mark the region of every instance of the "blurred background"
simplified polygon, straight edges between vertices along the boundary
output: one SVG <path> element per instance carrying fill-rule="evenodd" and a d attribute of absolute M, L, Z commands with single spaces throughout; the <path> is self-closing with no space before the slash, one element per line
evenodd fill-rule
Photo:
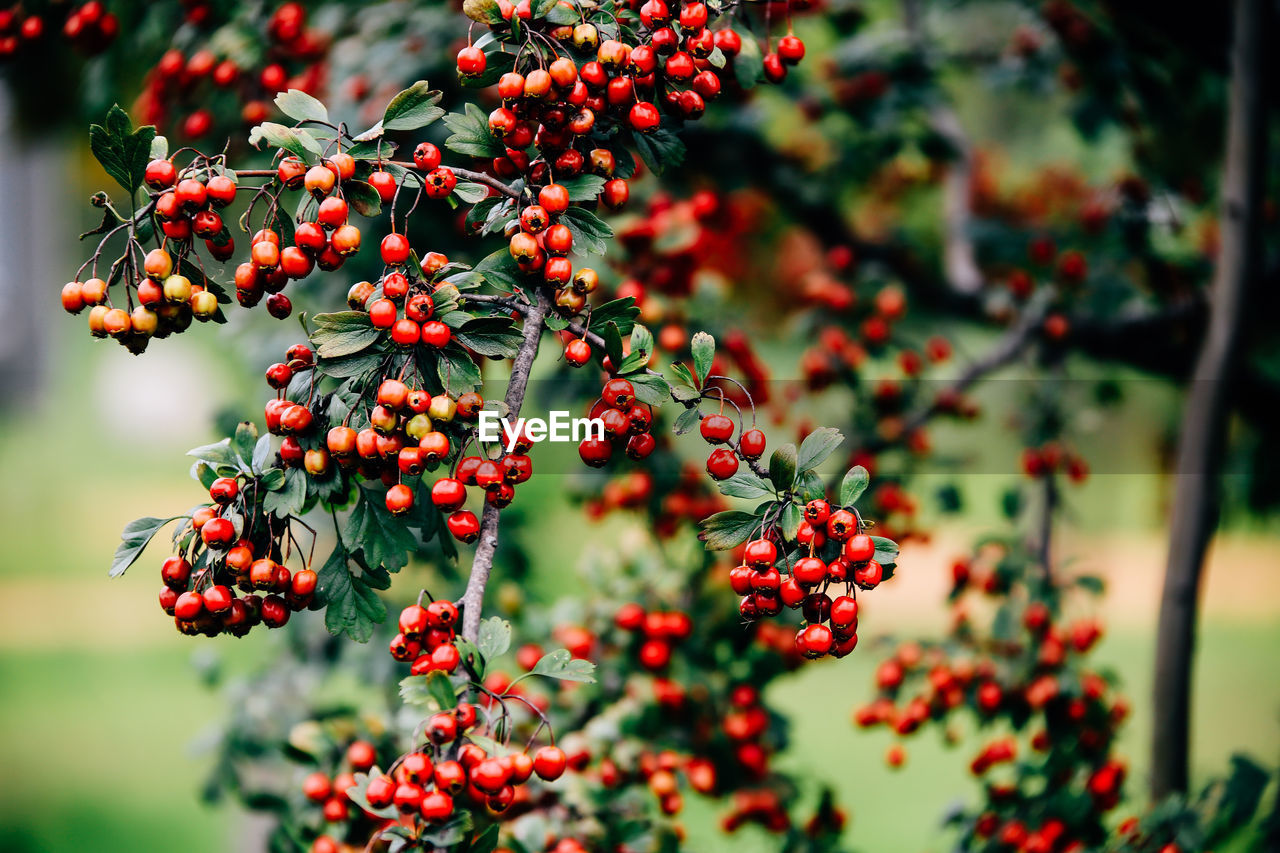
<path fill-rule="evenodd" d="M 67 319 L 56 294 L 87 252 L 74 235 L 98 223 L 84 199 L 107 182 L 78 132 L 29 132 L 18 121 L 10 90 L 0 85 L 0 455 L 0 768 L 6 779 L 0 805 L 0 849 L 8 851 L 125 851 L 174 849 L 174 838 L 190 852 L 249 849 L 262 829 L 248 814 L 200 803 L 201 777 L 211 768 L 210 741 L 189 735 L 224 718 L 227 700 L 209 687 L 213 676 L 249 671 L 283 640 L 273 632 L 218 642 L 181 637 L 157 613 L 150 570 L 108 581 L 106 571 L 121 527 L 135 516 L 181 514 L 198 498 L 185 450 L 219 438 L 238 412 L 260 412 L 262 370 L 299 334 L 296 326 L 263 318 L 177 337 L 140 359 L 84 333 L 82 318 Z M 962 448 L 964 512 L 946 513 L 926 502 L 916 522 L 928 535 L 905 544 L 896 575 L 865 608 L 864 649 L 845 660 L 814 665 L 776 682 L 770 697 L 793 720 L 792 745 L 781 761 L 785 768 L 830 779 L 850 813 L 852 843 L 870 851 L 941 851 L 948 848 L 940 817 L 972 787 L 964 763 L 933 733 L 912 743 L 906 768 L 895 774 L 882 767 L 888 733 L 860 731 L 831 708 L 850 709 L 867 698 L 876 662 L 874 634 L 941 634 L 953 562 L 975 536 L 1002 523 L 1000 502 L 1018 446 L 998 417 L 936 428 L 934 446 Z M 1177 478 L 1168 472 L 1182 396 L 1161 376 L 1080 359 L 1075 374 L 1111 377 L 1130 390 L 1120 410 L 1098 415 L 1084 447 L 1110 459 L 1069 495 L 1057 551 L 1077 570 L 1104 577 L 1109 588 L 1098 613 L 1107 629 L 1097 656 L 1119 676 L 1134 709 L 1119 746 L 1136 781 L 1144 778 L 1148 753 L 1155 628 L 1166 557 L 1168 509 Z M 1280 522 L 1234 499 L 1209 552 L 1194 673 L 1192 768 L 1195 781 L 1222 773 L 1237 750 L 1271 764 L 1280 752 Z M 1106 181 L 1132 166 L 1131 153 L 1119 133 L 1082 140 L 1073 126 L 1068 95 L 996 90 L 963 81 L 952 87 L 958 117 L 976 147 L 998 149 L 1010 174 L 1063 163 L 1089 180 Z M 520 499 L 540 508 L 525 537 L 532 563 L 522 594 L 553 601 L 572 555 L 537 545 L 559 524 L 583 524 L 557 473 L 536 478 Z M 778 386 L 802 382 L 801 354 L 810 343 L 801 328 L 776 325 L 765 304 L 735 310 L 735 323 L 763 340 L 760 352 Z M 928 313 L 904 321 L 909 332 L 946 332 L 956 347 L 955 372 L 996 338 L 983 324 L 952 321 L 945 329 Z M 1241 496 L 1253 480 L 1254 456 L 1233 457 L 1225 474 L 1227 494 Z M 766 102 L 760 124 L 778 136 L 795 106 L 781 98 Z M 952 471 L 918 474 L 918 492 L 929 495 L 957 480 Z M 994 412 L 1010 387 L 995 381 L 974 394 Z M 588 546 L 614 534 L 607 523 L 585 528 Z M 861 198 L 857 211 L 873 229 L 878 209 Z M 866 374 L 895 375 L 895 366 L 871 360 Z M 737 848 L 768 850 L 767 841 L 748 836 Z M 915 199 L 922 211 L 937 206 L 933 195 Z M 553 358 L 542 358 L 538 375 L 550 376 Z M 1122 805 L 1118 817 L 1138 811 L 1141 801 Z"/>

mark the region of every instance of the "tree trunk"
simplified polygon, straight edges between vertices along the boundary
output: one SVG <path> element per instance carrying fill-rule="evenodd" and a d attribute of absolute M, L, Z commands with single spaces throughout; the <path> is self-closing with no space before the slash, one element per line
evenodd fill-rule
<path fill-rule="evenodd" d="M 1221 203 L 1220 252 L 1211 288 L 1209 324 L 1187 394 L 1179 444 L 1168 558 L 1157 636 L 1150 794 L 1153 801 L 1187 789 L 1192 661 L 1195 644 L 1197 603 L 1205 553 L 1217 522 L 1219 509 L 1218 476 L 1230 414 L 1231 385 L 1239 353 L 1247 291 L 1260 274 L 1262 190 L 1265 184 L 1266 104 L 1262 91 L 1265 78 L 1263 48 L 1269 0 L 1235 0 L 1231 71 Z"/>

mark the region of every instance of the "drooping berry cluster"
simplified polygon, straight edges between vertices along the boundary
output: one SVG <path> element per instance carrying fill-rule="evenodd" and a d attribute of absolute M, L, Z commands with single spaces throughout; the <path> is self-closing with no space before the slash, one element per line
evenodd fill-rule
<path fill-rule="evenodd" d="M 425 607 L 420 603 L 410 605 L 401 612 L 398 622 L 399 633 L 392 639 L 389 646 L 391 655 L 397 661 L 412 662 L 411 675 L 424 675 L 435 670 L 452 675 L 460 664 L 460 654 L 454 642 L 459 613 L 457 607 L 449 601 L 433 600 Z"/>
<path fill-rule="evenodd" d="M 208 106 L 211 98 L 233 96 L 239 106 L 237 118 L 245 125 L 253 125 L 270 118 L 271 98 L 288 88 L 318 94 L 325 81 L 329 39 L 308 25 L 306 8 L 299 2 L 284 2 L 272 10 L 255 11 L 245 22 L 260 28 L 267 50 L 253 54 L 211 46 L 194 49 L 170 48 L 147 73 L 144 90 L 138 100 L 137 111 L 143 120 L 169 129 L 185 140 L 197 140 L 210 136 L 214 131 L 227 129 Z M 206 24 L 212 16 L 214 5 L 206 0 L 188 0 L 185 18 L 198 28 Z"/>
<path fill-rule="evenodd" d="M 89 57 L 102 52 L 115 40 L 119 31 L 119 22 L 115 14 L 107 10 L 101 0 L 89 0 L 81 5 L 50 4 L 49 8 L 30 14 L 24 14 L 23 3 L 0 10 L 0 61 L 18 57 L 24 50 L 47 49 L 47 42 L 55 38 L 58 31 L 77 51 Z"/>
<path fill-rule="evenodd" d="M 260 502 L 267 491 L 258 477 L 239 475 L 216 477 L 208 488 L 213 504 L 196 509 L 179 538 L 182 552 L 165 560 L 160 573 L 164 584 L 159 597 L 162 609 L 173 617 L 180 633 L 212 636 L 222 633 L 243 636 L 259 623 L 275 629 L 287 623 L 291 611 L 304 610 L 311 602 L 319 578 L 309 567 L 292 572 L 282 562 L 293 541 L 287 520 L 273 531 L 269 516 L 263 513 Z"/>
<path fill-rule="evenodd" d="M 452 329 L 435 315 L 435 303 L 432 296 L 436 288 L 432 282 L 449 261 L 444 255 L 432 252 L 423 257 L 420 265 L 408 263 L 411 255 L 410 242 L 401 234 L 391 233 L 383 239 L 380 249 L 383 262 L 394 270 L 385 274 L 377 285 L 364 281 L 354 284 L 348 293 L 348 304 L 355 310 L 366 311 L 374 328 L 389 330 L 391 340 L 399 347 L 410 348 L 420 344 L 438 349 L 445 347 L 452 339 Z"/>
<path fill-rule="evenodd" d="M 622 448 L 627 457 L 638 460 L 645 458 L 653 452 L 656 442 L 650 431 L 652 426 L 652 409 L 636 399 L 634 385 L 623 377 L 615 377 L 606 381 L 603 387 L 599 404 L 603 406 L 602 410 L 592 407 L 593 416 L 599 417 L 605 427 L 603 438 L 587 437 L 579 443 L 579 455 L 586 464 L 593 467 L 602 467 L 608 463 L 616 447 Z"/>
<path fill-rule="evenodd" d="M 798 551 L 783 559 L 789 571 L 784 575 L 778 568 L 780 554 L 778 546 L 769 537 L 750 540 L 743 549 L 743 563 L 731 571 L 730 581 L 734 591 L 744 596 L 739 612 L 748 619 L 778 615 L 784 607 L 801 611 L 806 624 L 795 637 L 798 650 L 806 657 L 845 656 L 857 646 L 858 607 L 855 589 L 870 590 L 879 585 L 886 572 L 877 559 L 877 542 L 865 532 L 865 524 L 855 509 L 833 506 L 823 498 L 807 502 L 794 538 Z M 842 586 L 845 592 L 832 598 L 829 592 Z"/>
<path fill-rule="evenodd" d="M 475 808 L 486 809 L 494 816 L 505 812 L 516 799 L 516 788 L 525 784 L 534 776 L 547 782 L 557 780 L 568 768 L 568 758 L 563 750 L 553 744 L 540 747 L 532 754 L 514 751 L 500 754 L 488 750 L 478 742 L 489 727 L 487 721 L 477 730 L 478 707 L 461 701 L 454 709 L 431 715 L 424 724 L 424 747 L 399 757 L 386 774 L 373 770 L 362 795 L 370 809 L 390 816 L 398 813 L 402 819 L 426 827 L 443 825 L 457 813 Z"/>

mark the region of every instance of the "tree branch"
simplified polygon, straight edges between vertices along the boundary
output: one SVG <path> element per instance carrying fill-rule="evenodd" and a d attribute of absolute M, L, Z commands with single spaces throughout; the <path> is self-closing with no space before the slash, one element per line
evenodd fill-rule
<path fill-rule="evenodd" d="M 479 538 L 466 590 L 460 603 L 463 611 L 462 636 L 473 643 L 477 641 L 484 596 L 498 542 L 499 510 L 487 501 L 482 514 Z M 505 400 L 511 418 L 517 417 L 524 401 L 532 368 L 545 324 L 545 319 L 551 307 L 551 301 L 544 289 L 538 288 L 535 302 L 524 315 L 523 338 L 514 360 Z"/>
<path fill-rule="evenodd" d="M 1261 213 L 1267 150 L 1264 47 L 1269 0 L 1236 0 L 1234 4 L 1232 67 L 1227 115 L 1226 144 L 1221 203 L 1221 247 L 1211 291 L 1209 324 L 1186 397 L 1177 461 L 1177 485 L 1170 522 L 1169 551 L 1158 627 L 1153 709 L 1151 800 L 1156 803 L 1171 793 L 1187 791 L 1189 779 L 1190 694 L 1199 590 L 1205 553 L 1218 519 L 1218 471 L 1225 445 L 1234 375 L 1239 358 L 1247 294 L 1261 272 Z"/>

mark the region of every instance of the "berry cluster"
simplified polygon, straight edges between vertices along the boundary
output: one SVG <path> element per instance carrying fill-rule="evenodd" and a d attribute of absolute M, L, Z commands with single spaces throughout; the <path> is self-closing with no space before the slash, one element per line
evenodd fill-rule
<path fill-rule="evenodd" d="M 43 49 L 51 28 L 60 29 L 62 36 L 82 54 L 92 56 L 101 53 L 115 40 L 119 31 L 119 23 L 115 14 L 108 11 L 100 0 L 90 0 L 78 6 L 65 6 L 61 4 L 52 4 L 50 9 L 37 13 L 23 15 L 23 4 L 17 4 L 0 10 L 0 61 L 15 57 L 25 49 Z M 65 13 L 60 25 L 55 16 Z"/>
<path fill-rule="evenodd" d="M 292 308 L 290 301 L 281 291 L 288 279 L 303 279 L 317 267 L 326 271 L 338 270 L 347 258 L 359 252 L 362 231 L 357 226 L 348 222 L 349 207 L 341 189 L 341 182 L 350 180 L 355 172 L 355 160 L 348 154 L 339 152 L 326 159 L 323 164 L 307 167 L 295 157 L 283 158 L 276 169 L 276 180 L 286 189 L 303 188 L 316 204 L 314 220 L 307 219 L 295 224 L 292 245 L 281 247 L 281 236 L 272 228 L 264 228 L 256 233 L 251 240 L 250 260 L 235 268 L 236 300 L 244 307 L 256 306 L 264 291 L 271 294 L 267 301 L 268 312 L 280 320 L 290 315 Z"/>
<path fill-rule="evenodd" d="M 573 232 L 560 219 L 570 206 L 570 194 L 562 184 L 550 183 L 538 190 L 538 203 L 521 208 L 518 218 L 508 225 L 509 236 L 508 251 L 522 273 L 528 274 L 539 273 L 546 284 L 555 288 L 555 303 L 558 309 L 569 315 L 576 314 L 585 307 L 587 296 L 599 285 L 599 277 L 593 269 L 583 267 L 575 274 L 568 256 L 573 247 Z"/>
<path fill-rule="evenodd" d="M 412 662 L 411 675 L 424 675 L 435 670 L 451 675 L 460 664 L 460 654 L 454 642 L 459 613 L 455 605 L 448 601 L 434 600 L 425 607 L 420 603 L 410 605 L 401 612 L 398 622 L 399 632 L 390 642 L 390 654 L 396 661 Z"/>
<path fill-rule="evenodd" d="M 781 553 L 770 537 L 751 540 L 743 548 L 743 563 L 730 572 L 731 587 L 743 598 L 739 612 L 748 619 L 778 615 L 784 607 L 800 610 L 806 623 L 796 636 L 796 647 L 807 659 L 829 655 L 842 658 L 857 646 L 858 607 L 855 589 L 872 590 L 887 576 L 884 566 L 877 560 L 878 542 L 865 532 L 865 522 L 852 507 L 833 507 L 826 499 L 815 499 L 806 504 L 794 538 L 798 550 L 781 558 L 788 574 L 784 575 L 778 568 Z M 843 586 L 844 593 L 832 598 L 828 591 Z"/>
<path fill-rule="evenodd" d="M 723 413 L 724 395 L 721 399 L 721 411 L 707 415 L 700 420 L 699 430 L 702 438 L 717 448 L 708 457 L 706 464 L 707 473 L 715 480 L 726 480 L 733 476 L 739 468 L 739 457 L 745 460 L 756 461 L 763 455 L 766 445 L 766 438 L 762 430 L 755 428 L 743 431 L 741 425 L 737 425 L 740 435 L 738 441 L 734 443 L 735 424 L 733 419 Z"/>
<path fill-rule="evenodd" d="M 317 93 L 325 81 L 324 61 L 328 52 L 328 38 L 308 26 L 306 8 L 299 2 L 285 2 L 266 15 L 254 16 L 252 24 L 261 27 L 268 50 L 255 54 L 253 66 L 242 65 L 244 52 L 229 51 L 224 53 L 207 46 L 187 53 L 175 47 L 165 52 L 148 74 L 136 109 L 144 121 L 171 129 L 184 139 L 195 140 L 210 136 L 215 129 L 215 113 L 206 106 L 219 93 L 228 93 L 239 106 L 239 117 L 246 126 L 266 121 L 270 114 L 270 99 L 287 88 Z M 188 4 L 186 19 L 199 27 L 212 15 L 213 4 L 196 0 Z"/>
<path fill-rule="evenodd" d="M 1090 849 L 1106 837 L 1103 816 L 1117 805 L 1126 770 L 1111 752 L 1117 729 L 1128 713 L 1126 702 L 1115 695 L 1109 681 L 1089 667 L 1084 659 L 1102 635 L 1099 625 L 1089 618 L 1062 625 L 1057 612 L 1063 587 L 1045 581 L 1021 542 L 993 540 L 972 557 L 955 561 L 951 597 L 959 607 L 970 592 L 993 597 L 1000 605 L 989 630 L 973 624 L 961 608 L 946 644 L 904 643 L 876 669 L 877 699 L 855 710 L 854 720 L 861 727 L 885 726 L 901 737 L 915 734 L 931 723 L 947 727 L 961 710 L 967 709 L 981 725 L 1006 724 L 1017 734 L 993 738 L 972 757 L 969 770 L 984 781 L 986 804 L 966 821 L 966 836 L 977 850 L 1017 849 L 1060 853 Z M 906 754 L 896 743 L 885 758 L 891 766 L 901 766 Z M 1037 823 L 1027 823 L 1026 815 L 1038 815 Z M 1019 735 L 1029 733 L 1024 747 Z"/>
<path fill-rule="evenodd" d="M 355 740 L 348 745 L 343 754 L 349 769 L 332 775 L 319 770 L 310 773 L 304 778 L 301 786 L 302 792 L 308 801 L 320 806 L 324 820 L 328 823 L 344 823 L 352 817 L 349 791 L 358 784 L 354 773 L 366 773 L 377 764 L 377 747 L 367 740 Z M 311 849 L 316 853 L 326 850 L 338 850 L 336 842 L 321 836 L 325 840 L 316 842 Z M 328 847 L 328 843 L 333 843 L 332 848 Z"/>
<path fill-rule="evenodd" d="M 1070 481 L 1078 484 L 1084 482 L 1088 477 L 1089 469 L 1087 461 L 1081 455 L 1066 450 L 1056 442 L 1050 442 L 1038 447 L 1028 447 L 1023 450 L 1021 462 L 1024 473 L 1031 478 L 1051 477 L 1057 472 L 1064 472 Z"/>
<path fill-rule="evenodd" d="M 604 425 L 604 438 L 587 437 L 579 443 L 579 454 L 584 463 L 592 467 L 604 467 L 612 457 L 615 447 L 620 447 L 629 458 L 638 460 L 650 456 L 657 444 L 651 432 L 653 415 L 651 408 L 637 400 L 633 384 L 624 377 L 612 377 L 604 383 L 599 404 L 605 408 L 597 414 L 596 406 L 592 407 L 593 416 L 598 416 Z"/>
<path fill-rule="evenodd" d="M 478 707 L 463 701 L 451 710 L 434 714 L 425 721 L 424 732 L 427 742 L 422 748 L 399 757 L 385 775 L 374 769 L 363 792 L 368 808 L 380 812 L 394 810 L 402 819 L 431 826 L 442 825 L 458 812 L 475 808 L 486 809 L 495 816 L 508 810 L 516 798 L 516 788 L 525 784 L 535 775 L 543 781 L 554 781 L 564 774 L 569 762 L 564 751 L 555 745 L 543 746 L 530 755 L 526 752 L 495 754 L 478 743 L 480 732 L 474 740 L 467 736 L 478 725 Z"/>
<path fill-rule="evenodd" d="M 182 553 L 165 560 L 161 572 L 164 584 L 159 597 L 162 610 L 174 617 L 178 629 L 182 634 L 214 636 L 221 633 L 243 636 L 259 623 L 275 629 L 287 623 L 290 613 L 309 607 L 319 579 L 309 567 L 292 572 L 280 561 L 292 537 L 287 524 L 274 532 L 259 503 L 265 491 L 259 478 L 221 476 L 213 480 L 208 490 L 213 503 L 196 509 L 180 536 Z M 186 558 L 188 547 L 196 557 L 194 563 Z M 245 594 L 238 597 L 234 588 Z"/>
<path fill-rule="evenodd" d="M 203 239 L 212 257 L 223 262 L 234 253 L 234 243 L 219 211 L 234 201 L 238 192 L 235 176 L 216 159 L 198 158 L 181 173 L 169 159 L 152 160 L 145 169 L 145 183 L 156 192 L 144 213 L 112 228 L 91 259 L 81 266 L 80 273 L 91 267 L 95 275 L 83 281 L 78 278 L 62 287 L 61 299 L 64 309 L 75 314 L 89 306 L 89 328 L 94 337 L 113 336 L 134 353 L 143 351 L 151 337 L 162 338 L 190 327 L 193 318 L 202 321 L 222 321 L 219 303 L 227 299 L 221 288 L 205 275 L 193 250 L 193 238 Z M 126 253 L 112 265 L 107 280 L 97 277 L 98 260 L 112 233 L 128 226 Z M 144 222 L 151 231 L 151 214 L 164 238 L 162 245 L 146 253 L 140 270 L 136 260 L 144 251 L 139 235 Z M 108 287 L 120 280 L 125 282 L 124 306 L 114 305 Z"/>
<path fill-rule="evenodd" d="M 636 653 L 637 660 L 645 669 L 656 672 L 666 669 L 671 660 L 673 648 L 690 637 L 692 633 L 692 621 L 689 615 L 682 611 L 646 611 L 640 604 L 631 603 L 622 606 L 615 615 L 615 625 L 624 631 L 631 632 L 641 638 Z"/>
<path fill-rule="evenodd" d="M 388 330 L 391 340 L 399 347 L 410 348 L 420 344 L 438 349 L 445 347 L 452 339 L 451 328 L 435 316 L 434 287 L 431 280 L 448 264 L 447 257 L 438 253 L 428 253 L 419 265 L 409 263 L 411 251 L 408 240 L 401 234 L 391 233 L 382 240 L 380 251 L 383 262 L 394 270 L 384 275 L 377 285 L 364 281 L 354 284 L 348 294 L 348 303 L 353 310 L 366 311 L 374 328 Z"/>

